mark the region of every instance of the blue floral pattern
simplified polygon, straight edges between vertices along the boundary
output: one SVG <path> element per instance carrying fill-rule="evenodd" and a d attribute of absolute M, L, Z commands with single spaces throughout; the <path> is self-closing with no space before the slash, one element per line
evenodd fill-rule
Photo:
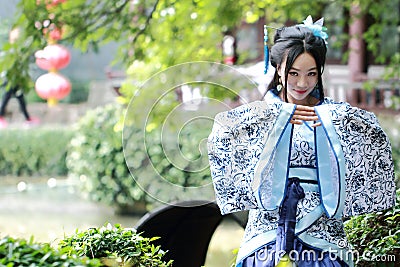
<path fill-rule="evenodd" d="M 308 228 L 306 232 L 312 237 L 325 240 L 330 243 L 338 245 L 341 248 L 345 248 L 350 249 L 350 245 L 347 241 L 347 238 L 345 233 L 343 224 L 342 220 L 333 218 L 329 218 L 324 214 Z"/>
<path fill-rule="evenodd" d="M 321 204 L 320 201 L 320 194 L 319 192 L 311 191 L 305 191 L 305 197 L 299 200 L 297 208 L 296 220 L 299 221 Z"/>
<path fill-rule="evenodd" d="M 279 211 L 278 209 L 271 211 L 262 210 L 256 209 L 258 210 L 254 209 L 249 211 L 249 215 L 248 223 L 245 230 L 245 234 L 244 237 L 246 242 L 250 240 L 261 233 L 267 232 L 272 230 L 276 230 L 278 226 L 279 215 Z"/>
<path fill-rule="evenodd" d="M 265 139 L 273 126 L 273 122 L 279 114 L 281 105 L 280 103 L 276 103 L 268 105 L 263 101 L 257 101 L 217 115 L 215 121 L 213 130 L 208 140 L 208 145 L 211 173 L 213 178 L 216 195 L 217 200 L 221 208 L 222 214 L 248 209 L 257 208 L 256 200 L 251 190 L 252 174 L 264 147 Z"/>
<path fill-rule="evenodd" d="M 311 135 L 303 132 L 305 131 L 301 130 L 300 126 L 295 125 L 294 130 L 292 141 L 292 146 L 290 162 L 291 167 L 305 166 L 312 167 L 316 167 L 316 161 L 314 144 L 313 135 L 312 136 L 313 130 L 309 128 L 306 128 L 306 132 L 307 131 L 311 132 Z"/>
<path fill-rule="evenodd" d="M 208 139 L 208 145 L 211 173 L 215 190 L 216 200 L 223 214 L 244 210 L 250 210 L 248 222 L 246 227 L 243 246 L 251 245 L 252 239 L 276 228 L 279 217 L 279 210 L 264 210 L 258 204 L 252 188 L 256 166 L 260 160 L 267 139 L 282 109 L 282 102 L 273 97 L 271 92 L 267 100 L 254 102 L 217 115 L 215 121 L 213 130 Z M 331 120 L 338 137 L 345 159 L 345 195 L 343 216 L 350 216 L 387 209 L 394 205 L 395 199 L 394 169 L 391 153 L 391 147 L 387 136 L 372 113 L 353 107 L 346 103 L 338 103 L 327 97 L 321 105 L 330 105 L 330 112 Z M 294 127 L 290 157 L 290 167 L 304 167 L 315 168 L 316 164 L 315 148 L 312 135 L 306 133 L 304 128 Z M 333 244 L 345 239 L 342 220 L 327 217 L 322 213 L 316 220 L 308 222 L 308 227 L 304 232 L 311 236 Z M 308 214 L 312 213 L 321 203 L 319 192 L 305 190 L 305 197 L 298 202 L 296 221 L 308 218 Z"/>
<path fill-rule="evenodd" d="M 395 199 L 394 167 L 392 157 L 391 145 L 388 137 L 379 124 L 375 115 L 367 111 L 353 107 L 346 103 L 337 104 L 330 99 L 328 103 L 332 105 L 331 111 L 332 121 L 341 142 L 346 162 L 346 189 L 345 210 L 342 212 L 345 217 L 357 215 L 369 212 L 373 212 L 387 209 L 394 205 Z"/>

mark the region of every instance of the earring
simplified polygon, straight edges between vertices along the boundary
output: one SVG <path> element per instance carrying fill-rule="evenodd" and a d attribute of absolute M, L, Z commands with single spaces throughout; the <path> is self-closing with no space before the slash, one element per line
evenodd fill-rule
<path fill-rule="evenodd" d="M 278 80 L 277 91 L 280 92 L 281 91 L 283 87 L 282 83 L 281 78 L 282 77 L 278 76 Z"/>
<path fill-rule="evenodd" d="M 317 98 L 320 99 L 321 97 L 320 87 L 319 87 L 318 83 L 317 83 L 314 88 L 312 92 L 312 95 Z"/>

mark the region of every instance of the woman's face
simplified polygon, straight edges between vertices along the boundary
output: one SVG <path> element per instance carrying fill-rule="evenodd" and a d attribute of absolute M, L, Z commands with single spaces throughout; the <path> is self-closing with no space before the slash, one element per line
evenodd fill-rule
<path fill-rule="evenodd" d="M 314 89 L 318 81 L 318 72 L 316 63 L 313 57 L 308 53 L 303 53 L 297 57 L 288 73 L 287 84 L 287 89 L 286 87 L 288 102 L 290 103 L 304 105 L 313 105 L 316 103 L 316 99 L 309 94 L 314 90 Z M 278 65 L 278 73 L 281 78 L 282 84 L 284 85 L 286 84 L 285 77 L 285 71 L 284 67 L 286 64 L 286 58 L 280 67 Z"/>

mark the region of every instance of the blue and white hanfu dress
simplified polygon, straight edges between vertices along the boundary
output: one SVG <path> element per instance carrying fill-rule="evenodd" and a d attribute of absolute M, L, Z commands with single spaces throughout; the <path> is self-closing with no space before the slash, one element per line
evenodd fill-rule
<path fill-rule="evenodd" d="M 351 106 L 347 103 L 338 103 L 327 97 L 314 108 L 322 125 L 318 127 L 311 127 L 308 122 L 298 125 L 290 124 L 296 105 L 283 102 L 272 89 L 267 93 L 265 101 L 256 101 L 216 115 L 213 129 L 208 139 L 208 147 L 211 173 L 217 201 L 222 214 L 245 210 L 249 210 L 249 216 L 243 241 L 237 256 L 237 266 L 275 266 L 285 254 L 299 266 L 353 266 L 354 253 L 347 241 L 343 226 L 343 218 L 360 214 L 388 209 L 395 204 L 394 169 L 389 139 L 380 126 L 374 114 Z"/>

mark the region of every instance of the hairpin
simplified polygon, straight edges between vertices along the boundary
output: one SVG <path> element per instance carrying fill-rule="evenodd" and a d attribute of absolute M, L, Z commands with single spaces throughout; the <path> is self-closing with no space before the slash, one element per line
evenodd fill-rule
<path fill-rule="evenodd" d="M 266 74 L 268 70 L 269 64 L 269 56 L 268 39 L 268 32 L 267 28 L 271 28 L 277 30 L 278 28 L 270 26 L 264 25 L 264 64 L 265 62 L 264 70 L 264 74 Z"/>
<path fill-rule="evenodd" d="M 265 62 L 264 70 L 264 74 L 266 74 L 268 70 L 269 62 L 269 56 L 268 39 L 268 34 L 267 27 L 268 26 L 264 25 L 264 64 Z"/>

